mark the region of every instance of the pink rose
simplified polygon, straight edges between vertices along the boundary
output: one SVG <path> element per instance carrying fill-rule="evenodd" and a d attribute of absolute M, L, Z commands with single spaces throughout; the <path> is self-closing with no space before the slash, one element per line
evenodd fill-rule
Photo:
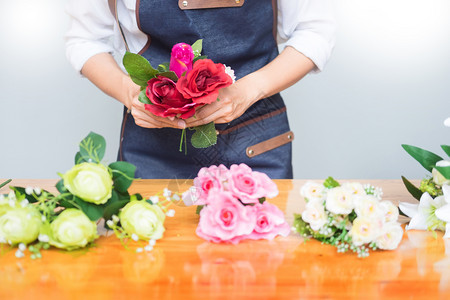
<path fill-rule="evenodd" d="M 235 244 L 239 242 L 243 238 L 254 230 L 256 219 L 255 208 L 252 206 L 243 206 L 238 200 L 234 198 L 232 194 L 226 191 L 215 190 L 210 196 L 216 199 L 202 209 L 200 213 L 200 220 L 196 232 L 198 236 L 206 240 L 218 243 L 219 242 L 227 242 Z"/>
<path fill-rule="evenodd" d="M 257 172 L 253 172 L 251 168 L 244 164 L 238 165 L 231 165 L 228 180 L 228 187 L 235 197 L 239 198 L 244 204 L 259 203 L 258 199 L 264 197 L 272 198 L 278 194 L 278 190 L 275 183 L 264 173 Z"/>
<path fill-rule="evenodd" d="M 171 53 L 171 57 L 170 61 L 169 70 L 175 72 L 178 77 L 181 77 L 184 72 L 189 72 L 192 68 L 194 56 L 193 50 L 191 46 L 187 44 L 183 43 L 178 43 L 173 46 Z"/>
<path fill-rule="evenodd" d="M 223 189 L 223 182 L 227 179 L 228 169 L 223 165 L 217 166 L 213 165 L 208 168 L 204 167 L 199 170 L 198 176 L 194 180 L 194 186 L 198 189 L 199 197 L 204 200 L 208 197 L 210 189 Z M 204 201 L 202 201 L 206 203 L 199 203 L 200 206 L 207 203 Z"/>
<path fill-rule="evenodd" d="M 285 220 L 283 212 L 279 210 L 277 206 L 274 205 L 267 202 L 262 203 L 264 204 L 259 204 L 259 203 L 255 205 L 256 213 L 256 223 L 254 231 L 249 235 L 245 238 L 252 239 L 266 239 L 271 240 L 278 235 L 284 236 L 284 237 L 288 236 L 290 232 L 290 228 L 288 224 Z"/>
<path fill-rule="evenodd" d="M 190 99 L 186 99 L 180 94 L 176 88 L 176 83 L 167 77 L 160 76 L 150 79 L 146 88 L 146 96 L 148 97 L 152 104 L 145 104 L 145 109 L 153 113 L 154 115 L 164 117 L 174 117 L 178 115 L 181 119 L 186 119 L 193 116 L 195 113 L 195 109 L 198 105 L 194 103 Z"/>

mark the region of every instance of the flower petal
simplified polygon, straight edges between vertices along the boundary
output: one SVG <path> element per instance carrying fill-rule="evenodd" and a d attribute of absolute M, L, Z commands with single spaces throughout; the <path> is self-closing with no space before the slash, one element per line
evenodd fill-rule
<path fill-rule="evenodd" d="M 411 220 L 409 224 L 409 225 L 406 226 L 406 230 L 416 229 L 419 230 L 426 230 L 428 229 L 426 221 L 426 216 L 422 214 L 420 212 L 414 216 Z"/>
<path fill-rule="evenodd" d="M 448 223 L 447 222 L 446 227 L 445 236 L 444 234 L 443 238 L 450 238 L 450 223 Z"/>
<path fill-rule="evenodd" d="M 400 210 L 409 217 L 411 218 L 418 214 L 418 210 L 419 204 L 414 204 L 405 202 L 401 202 L 399 205 Z"/>
<path fill-rule="evenodd" d="M 435 214 L 437 218 L 445 222 L 450 222 L 450 204 L 448 204 L 436 209 Z"/>
<path fill-rule="evenodd" d="M 445 184 L 445 185 L 442 186 L 443 193 L 445 198 L 445 201 L 450 204 L 450 186 Z"/>
<path fill-rule="evenodd" d="M 419 209 L 428 209 L 433 201 L 433 199 L 430 194 L 426 192 L 427 193 L 423 193 L 420 199 L 419 205 Z"/>

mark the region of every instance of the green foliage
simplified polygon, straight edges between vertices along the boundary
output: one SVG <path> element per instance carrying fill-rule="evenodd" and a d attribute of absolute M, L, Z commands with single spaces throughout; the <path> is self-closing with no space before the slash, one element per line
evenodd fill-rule
<path fill-rule="evenodd" d="M 204 205 L 198 205 L 196 208 L 196 214 L 200 214 L 201 210 L 206 206 Z"/>
<path fill-rule="evenodd" d="M 157 76 L 161 76 L 171 79 L 172 81 L 177 82 L 178 81 L 178 77 L 175 72 L 171 71 L 166 71 L 164 72 L 158 73 Z"/>
<path fill-rule="evenodd" d="M 133 82 L 142 87 L 146 87 L 148 80 L 155 77 L 159 70 L 154 69 L 151 65 L 149 61 L 142 56 L 138 54 L 134 54 L 129 52 L 126 52 L 123 58 L 123 64 Z"/>
<path fill-rule="evenodd" d="M 199 57 L 201 53 L 202 49 L 202 44 L 203 40 L 201 39 L 198 40 L 191 46 L 193 50 L 194 54 L 195 57 Z"/>
<path fill-rule="evenodd" d="M 215 127 L 214 122 L 210 122 L 210 123 L 192 128 L 196 131 L 195 132 L 191 138 L 191 143 L 193 147 L 198 148 L 206 148 L 210 146 L 215 145 L 217 142 L 217 135 Z"/>
<path fill-rule="evenodd" d="M 450 146 L 448 145 L 441 145 L 441 147 L 448 156 L 450 156 Z"/>
<path fill-rule="evenodd" d="M 340 184 L 332 177 L 328 177 L 324 182 L 323 184 L 325 188 L 331 189 L 332 188 L 340 186 Z"/>
<path fill-rule="evenodd" d="M 421 196 L 422 196 L 423 192 L 415 186 L 403 176 L 401 177 L 404 184 L 408 191 L 415 199 L 420 200 Z"/>
<path fill-rule="evenodd" d="M 443 160 L 441 157 L 431 152 L 418 147 L 413 146 L 404 144 L 402 144 L 402 147 L 427 170 L 428 170 L 430 173 L 435 166 L 437 161 Z"/>
<path fill-rule="evenodd" d="M 81 141 L 79 147 L 80 149 L 79 154 L 83 160 L 83 161 L 100 163 L 104 156 L 106 148 L 106 141 L 102 136 L 92 132 L 90 132 L 88 136 Z M 77 159 L 78 152 L 75 159 Z"/>
<path fill-rule="evenodd" d="M 1 188 L 6 185 L 12 181 L 13 180 L 9 179 L 4 182 L 0 184 L 0 188 Z"/>
<path fill-rule="evenodd" d="M 108 166 L 112 171 L 113 178 L 114 184 L 114 189 L 120 192 L 126 192 L 132 183 L 134 179 L 136 168 L 135 166 L 127 162 L 121 161 L 116 162 L 112 163 Z"/>
<path fill-rule="evenodd" d="M 450 166 L 442 167 L 436 166 L 436 168 L 446 179 L 450 180 Z"/>
<path fill-rule="evenodd" d="M 138 99 L 141 103 L 153 105 L 153 104 L 147 96 L 146 94 L 146 90 L 145 89 L 141 91 L 138 97 Z"/>

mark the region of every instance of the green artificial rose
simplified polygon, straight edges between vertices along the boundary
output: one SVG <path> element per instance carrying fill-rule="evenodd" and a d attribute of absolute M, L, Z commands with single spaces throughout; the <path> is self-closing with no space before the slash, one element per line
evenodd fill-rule
<path fill-rule="evenodd" d="M 96 223 L 92 221 L 81 211 L 77 209 L 69 208 L 71 209 L 65 209 L 50 225 L 45 227 L 41 232 L 49 237 L 49 243 L 58 248 L 72 250 L 85 247 L 89 243 L 98 238 L 97 231 L 97 227 Z"/>
<path fill-rule="evenodd" d="M 78 197 L 87 202 L 90 202 L 98 205 L 106 203 L 111 196 L 112 192 L 112 178 L 107 168 L 101 164 L 91 163 L 83 163 L 76 165 L 63 175 L 64 186 L 73 194 Z"/>
<path fill-rule="evenodd" d="M 1 205 L 0 210 L 0 242 L 9 242 L 13 245 L 21 243 L 28 244 L 36 240 L 39 234 L 40 228 L 42 223 L 41 219 L 41 215 L 35 207 L 31 205 L 27 205 L 23 207 L 19 205 L 12 207 L 9 205 Z"/>
<path fill-rule="evenodd" d="M 119 215 L 120 222 L 124 230 L 130 235 L 136 234 L 140 239 L 147 240 L 151 239 L 156 240 L 162 238 L 163 234 L 165 230 L 164 225 L 165 215 L 161 208 L 157 205 L 153 205 L 143 200 L 142 201 L 136 200 L 128 203 L 122 210 Z"/>

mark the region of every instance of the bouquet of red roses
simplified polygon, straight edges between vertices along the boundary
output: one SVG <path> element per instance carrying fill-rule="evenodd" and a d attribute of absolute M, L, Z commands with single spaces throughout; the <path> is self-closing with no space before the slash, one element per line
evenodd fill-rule
<path fill-rule="evenodd" d="M 217 63 L 201 55 L 202 47 L 202 40 L 198 40 L 192 46 L 184 43 L 179 43 L 173 46 L 170 61 L 159 65 L 157 69 L 153 68 L 148 60 L 137 54 L 127 52 L 123 59 L 124 66 L 133 81 L 141 87 L 141 92 L 138 99 L 145 104 L 145 109 L 157 116 L 164 117 L 174 117 L 185 119 L 194 116 L 197 108 L 216 101 L 218 97 L 219 90 L 232 84 L 234 80 L 234 72 L 223 64 Z M 195 132 L 191 139 L 191 144 L 197 148 L 206 148 L 217 143 L 217 137 L 214 122 L 192 128 Z M 182 151 L 182 143 L 187 141 L 185 130 L 183 128 L 180 145 L 180 151 Z"/>

